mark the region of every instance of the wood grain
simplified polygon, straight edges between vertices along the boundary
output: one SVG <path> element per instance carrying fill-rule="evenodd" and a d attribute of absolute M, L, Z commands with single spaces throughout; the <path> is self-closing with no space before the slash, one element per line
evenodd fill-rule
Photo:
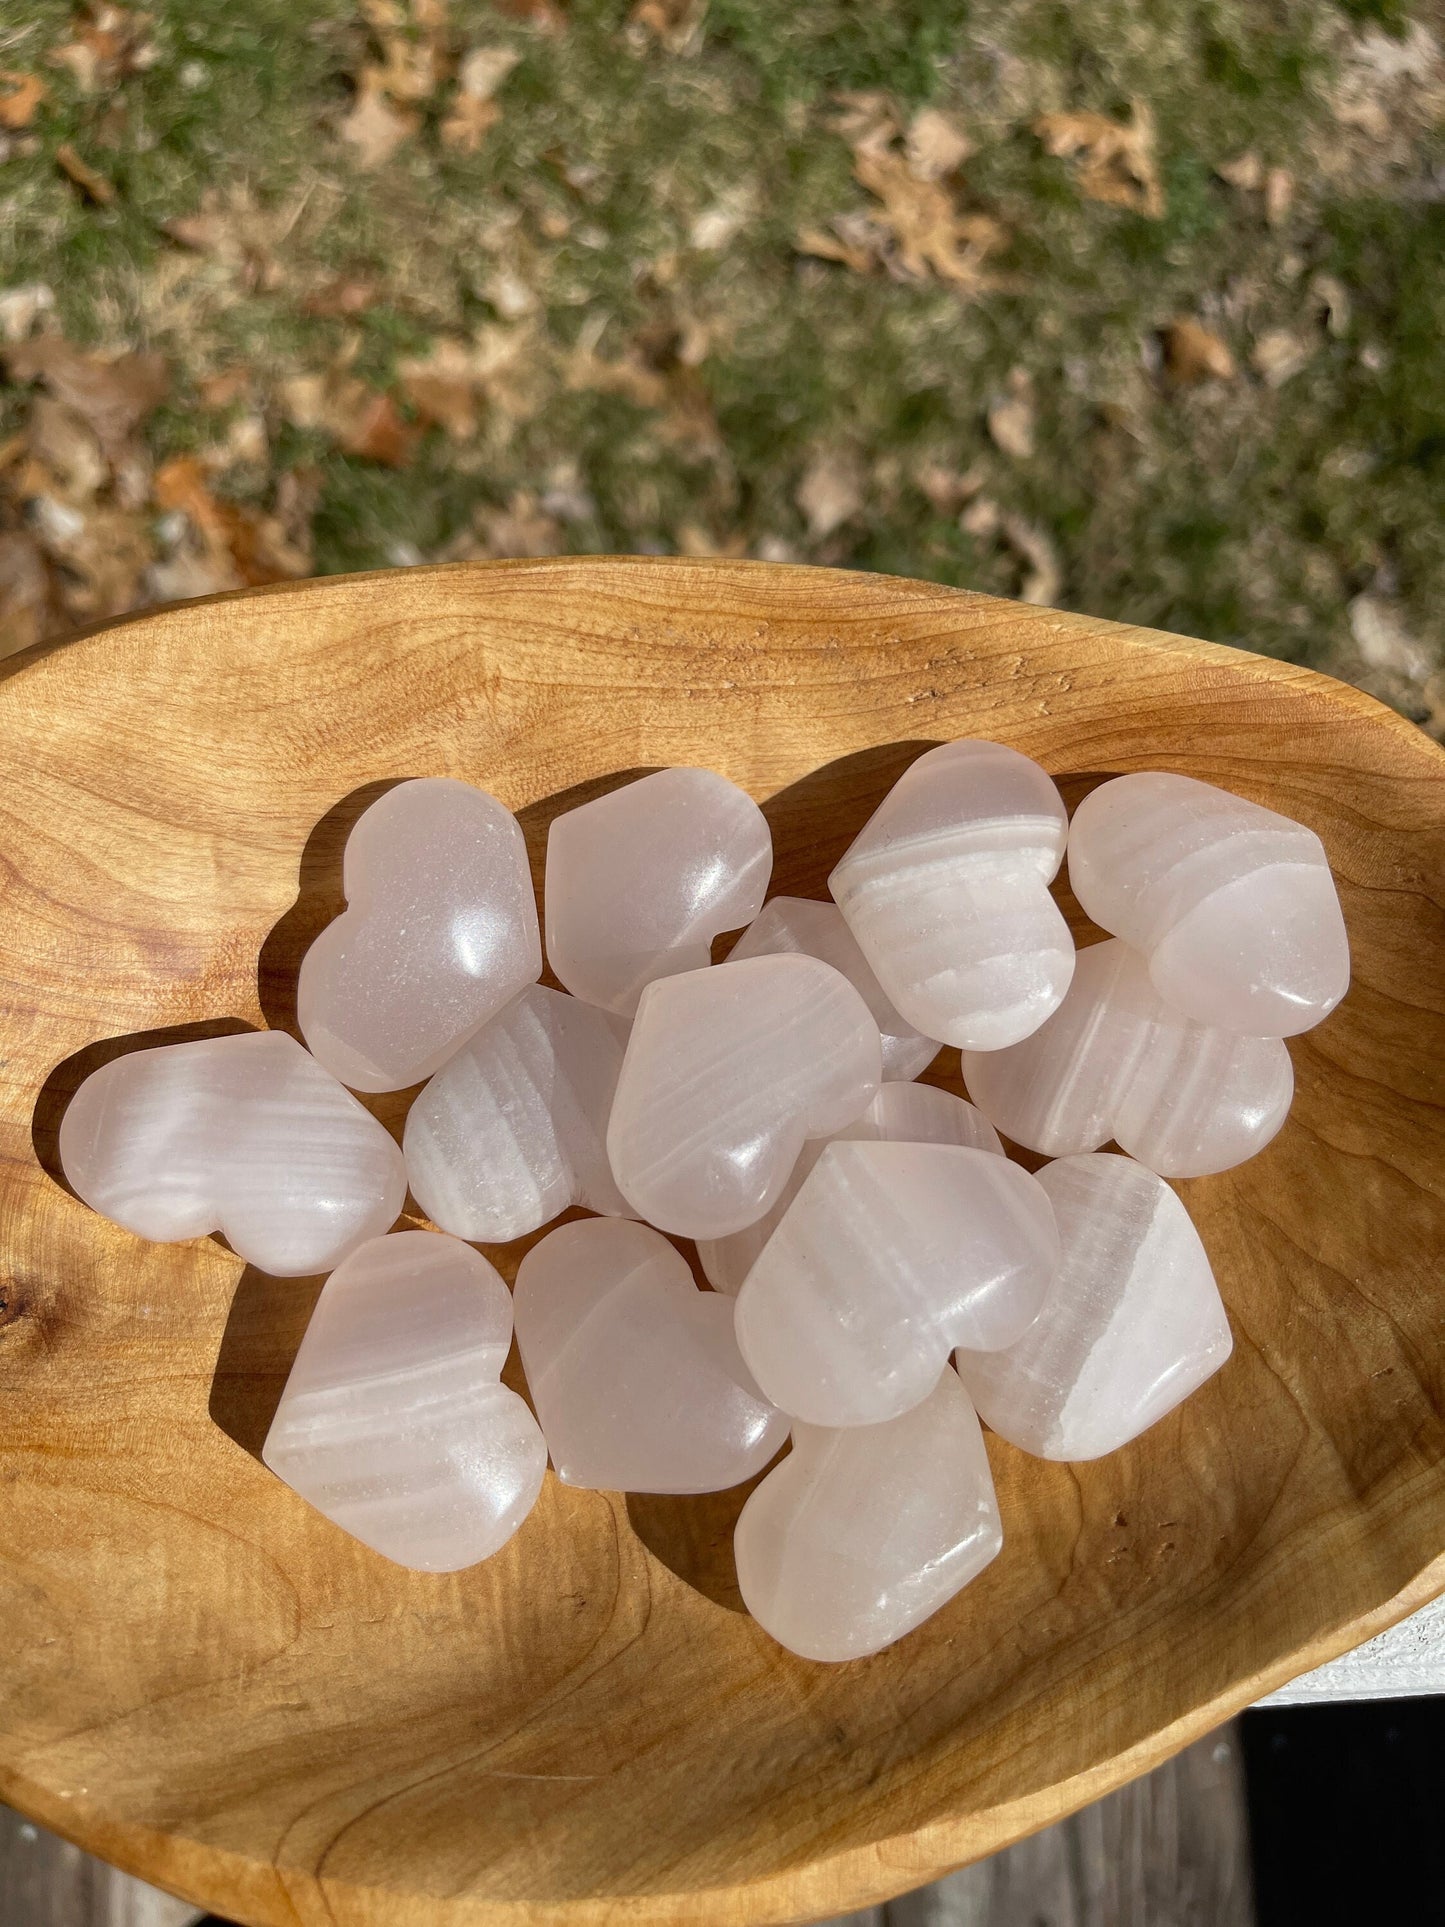
<path fill-rule="evenodd" d="M 243 1922 L 374 1927 L 793 1921 L 870 1905 L 1052 1822 L 1156 1764 L 1275 1685 L 1371 1634 L 1445 1587 L 1445 1385 L 1438 1272 L 1445 1247 L 1445 758 L 1367 697 L 1306 671 L 1202 644 L 886 578 L 713 562 L 577 559 L 345 578 L 183 606 L 14 659 L 0 669 L 0 981 L 7 1010 L 0 1078 L 0 1797 L 127 1868 Z M 1293 1045 L 1299 1093 L 1286 1131 L 1251 1165 L 1181 1187 L 1212 1255 L 1236 1330 L 1236 1355 L 1215 1382 L 1131 1448 L 1089 1467 L 1047 1466 L 990 1441 L 1007 1539 L 1002 1557 L 946 1611 L 885 1655 L 832 1669 L 783 1654 L 735 1607 L 725 1547 L 736 1494 L 668 1510 L 548 1484 L 533 1516 L 504 1553 L 469 1573 L 435 1578 L 391 1569 L 314 1516 L 252 1457 L 316 1287 L 259 1279 L 216 1242 L 146 1247 L 85 1211 L 58 1180 L 53 1136 L 69 1090 L 115 1039 L 237 1020 L 285 1022 L 296 958 L 336 901 L 340 843 L 371 785 L 430 772 L 474 779 L 520 811 L 538 868 L 551 815 L 628 770 L 682 762 L 717 767 L 764 799 L 778 845 L 777 889 L 819 895 L 830 862 L 918 748 L 972 732 L 1039 756 L 1074 800 L 1104 773 L 1158 765 L 1216 781 L 1312 824 L 1329 848 L 1355 950 L 1355 987 L 1326 1025 Z"/>

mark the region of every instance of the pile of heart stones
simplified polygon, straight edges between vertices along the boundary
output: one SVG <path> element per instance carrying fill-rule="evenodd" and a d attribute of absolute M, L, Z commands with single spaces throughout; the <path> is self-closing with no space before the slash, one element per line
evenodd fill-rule
<path fill-rule="evenodd" d="M 1168 1180 L 1221 1172 L 1258 1153 L 1282 1127 L 1294 1090 L 1286 1038 L 1319 1022 L 1346 992 L 1350 960 L 1338 899 L 1320 840 L 1291 819 L 1176 773 L 1125 774 L 1095 788 L 1072 818 L 1044 769 L 1010 747 L 960 740 L 919 756 L 832 870 L 830 902 L 767 896 L 773 849 L 763 812 L 734 784 L 705 769 L 667 769 L 556 817 L 545 857 L 546 954 L 565 992 L 548 987 L 523 832 L 499 801 L 461 780 L 421 779 L 394 786 L 359 817 L 344 854 L 346 908 L 306 952 L 297 987 L 301 1042 L 275 1030 L 139 1050 L 109 1062 L 82 1085 L 62 1121 L 61 1160 L 78 1196 L 140 1238 L 170 1241 L 221 1231 L 239 1257 L 275 1276 L 327 1274 L 264 1447 L 266 1465 L 338 1527 L 402 1566 L 447 1573 L 490 1557 L 523 1526 L 551 1464 L 571 1486 L 675 1495 L 727 1489 L 768 1470 L 744 1503 L 734 1535 L 738 1585 L 760 1626 L 799 1656 L 836 1662 L 875 1653 L 938 1610 L 1000 1553 L 1003 1533 L 979 1420 L 1022 1452 L 1072 1462 L 1112 1452 L 1151 1426 L 1221 1367 L 1231 1329 L 1201 1241 Z M 1049 888 L 1067 849 L 1072 890 L 1107 938 L 1077 952 Z M 401 1146 L 353 1096 L 418 1086 Z M 478 1246 L 520 1239 L 572 1211 L 522 1258 L 513 1295 Z M 943 1044 L 959 1047 L 969 1101 L 916 1080 Z M 532 1406 L 500 1380 L 515 1330 Z M 998 1133 L 1050 1159 L 1034 1176 L 1006 1156 Z M 394 1230 L 408 1188 L 435 1230 Z M 702 1290 L 673 1238 L 692 1239 L 712 1291 Z M 725 962 L 711 964 L 713 940 L 744 925 Z"/>

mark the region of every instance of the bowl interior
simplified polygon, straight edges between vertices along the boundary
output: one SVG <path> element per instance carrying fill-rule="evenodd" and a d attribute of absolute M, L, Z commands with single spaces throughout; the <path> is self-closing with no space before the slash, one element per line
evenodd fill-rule
<path fill-rule="evenodd" d="M 505 1919 L 781 1920 L 819 1914 L 901 1889 L 1068 1811 L 1444 1585 L 1445 1433 L 1437 1274 L 1442 1245 L 1442 758 L 1395 717 L 1326 679 L 1219 649 L 884 579 L 733 565 L 582 561 L 365 577 L 167 611 L 14 665 L 0 686 L 3 843 L 14 865 L 0 959 L 12 1006 L 0 1093 L 1 1582 L 11 1633 L 0 1794 L 121 1861 L 244 1919 L 439 1922 Z M 759 796 L 776 837 L 775 892 L 821 897 L 829 867 L 893 780 L 923 747 L 968 733 L 1006 740 L 1046 764 L 1072 803 L 1108 773 L 1164 766 L 1220 783 L 1310 823 L 1331 853 L 1354 946 L 1355 986 L 1327 1024 L 1291 1045 L 1299 1087 L 1290 1123 L 1262 1156 L 1233 1172 L 1180 1186 L 1212 1257 L 1237 1338 L 1226 1370 L 1136 1444 L 1091 1466 L 1050 1466 L 988 1440 L 1007 1537 L 999 1561 L 926 1626 L 873 1660 L 822 1668 L 780 1651 L 739 1608 L 729 1537 L 745 1491 L 683 1501 L 567 1491 L 551 1477 L 527 1526 L 485 1566 L 445 1578 L 403 1573 L 341 1536 L 267 1474 L 255 1455 L 320 1282 L 265 1279 L 216 1243 L 147 1247 L 96 1218 L 63 1189 L 53 1141 L 67 1097 L 96 1062 L 143 1037 L 294 1020 L 295 965 L 339 901 L 340 848 L 358 811 L 388 783 L 423 773 L 468 777 L 519 810 L 538 877 L 551 817 L 640 770 L 683 762 L 718 768 Z M 367 1100 L 398 1131 L 405 1099 Z M 958 1090 L 956 1052 L 928 1075 Z M 511 1275 L 526 1242 L 489 1254 Z"/>

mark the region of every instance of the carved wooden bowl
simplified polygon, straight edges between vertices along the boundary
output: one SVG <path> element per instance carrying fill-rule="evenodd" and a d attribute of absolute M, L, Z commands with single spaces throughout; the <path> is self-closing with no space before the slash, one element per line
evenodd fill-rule
<path fill-rule="evenodd" d="M 1227 649 L 877 576 L 694 561 L 579 560 L 426 570 L 321 582 L 175 608 L 12 660 L 0 675 L 0 1797 L 123 1866 L 242 1922 L 422 1927 L 547 1923 L 785 1922 L 856 1907 L 999 1848 L 1136 1775 L 1272 1687 L 1380 1629 L 1445 1586 L 1445 1204 L 1445 757 L 1402 719 L 1330 679 Z M 519 1536 L 485 1565 L 442 1578 L 400 1571 L 346 1538 L 270 1476 L 254 1456 L 319 1284 L 262 1278 L 215 1241 L 152 1247 L 100 1220 L 64 1189 L 54 1147 L 65 1100 L 95 1063 L 149 1035 L 288 1021 L 296 960 L 336 907 L 343 836 L 379 784 L 428 773 L 470 778 L 520 812 L 539 868 L 551 816 L 632 770 L 678 763 L 719 768 L 765 802 L 778 846 L 775 888 L 820 896 L 829 866 L 897 773 L 926 744 L 974 733 L 1039 757 L 1074 801 L 1100 774 L 1163 766 L 1219 783 L 1311 824 L 1330 852 L 1354 946 L 1354 988 L 1324 1026 L 1292 1044 L 1299 1090 L 1288 1126 L 1259 1159 L 1183 1187 L 1229 1303 L 1237 1350 L 1221 1375 L 1129 1449 L 1087 1466 L 1043 1464 L 989 1439 L 1007 1540 L 997 1563 L 928 1624 L 877 1658 L 830 1668 L 782 1652 L 739 1609 L 729 1543 L 740 1494 L 676 1502 L 547 1488 Z"/>

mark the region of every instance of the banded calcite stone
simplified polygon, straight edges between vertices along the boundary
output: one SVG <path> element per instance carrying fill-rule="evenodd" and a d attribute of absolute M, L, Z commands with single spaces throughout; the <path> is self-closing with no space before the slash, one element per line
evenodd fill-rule
<path fill-rule="evenodd" d="M 1150 1427 L 1220 1369 L 1233 1349 L 1229 1323 L 1205 1250 L 1183 1204 L 1159 1177 L 1127 1157 L 1100 1153 L 1064 1158 L 1042 1168 L 1037 1179 L 1053 1205 L 1063 1249 L 1059 1272 L 1044 1316 L 1009 1347 L 985 1353 L 962 1350 L 956 1355 L 959 1373 L 982 1418 L 1005 1439 L 1040 1458 L 1069 1461 L 1090 1460 L 1118 1449 Z"/>
<path fill-rule="evenodd" d="M 563 1481 L 578 1486 L 636 1492 L 683 1494 L 725 1489 L 760 1472 L 787 1438 L 788 1420 L 761 1395 L 737 1349 L 730 1301 L 697 1289 L 686 1261 L 662 1235 L 642 1224 L 595 1218 L 560 1227 L 543 1238 L 521 1262 L 514 1291 L 517 1335 L 527 1379 L 554 1465 Z"/>
<path fill-rule="evenodd" d="M 1167 1003 L 1196 1022 L 1251 1035 L 1281 1037 L 1299 1034 L 1321 1021 L 1347 992 L 1350 968 L 1348 941 L 1336 889 L 1320 838 L 1298 822 L 1195 779 L 1165 772 L 1141 772 L 1112 779 L 1091 793 L 1077 808 L 1070 833 L 1069 880 L 1082 907 L 1094 921 L 1144 954 L 1155 986 Z"/>
<path fill-rule="evenodd" d="M 629 1216 L 632 1212 L 616 1186 L 606 1154 L 606 1129 L 629 1030 L 626 1020 L 545 986 L 532 984 L 469 1040 L 429 1082 L 410 1108 L 403 1143 L 413 1195 L 432 1221 L 444 1231 L 482 1242 L 503 1242 L 527 1234 L 576 1204 L 606 1215 Z"/>
<path fill-rule="evenodd" d="M 380 797 L 358 819 L 346 843 L 343 884 L 349 908 L 318 935 L 301 962 L 297 994 L 298 1020 L 307 1044 L 320 1062 L 353 1089 L 374 1092 L 402 1089 L 430 1077 L 476 1031 L 540 973 L 542 962 L 538 921 L 524 838 L 516 819 L 500 802 L 465 781 L 426 777 L 400 784 Z"/>
<path fill-rule="evenodd" d="M 881 1074 L 880 1032 L 860 994 L 838 971 L 811 956 L 775 955 L 724 964 L 653 982 L 641 998 L 614 1098 L 606 1143 L 618 1187 L 640 1217 L 668 1232 L 700 1238 L 721 1238 L 759 1219 L 781 1193 L 806 1139 L 832 1135 L 854 1119 L 877 1093 Z"/>
<path fill-rule="evenodd" d="M 698 1256 L 713 1289 L 736 1296 L 749 1271 L 829 1141 L 880 1141 L 950 1143 L 1004 1155 L 996 1130 L 978 1108 L 947 1091 L 924 1084 L 885 1082 L 859 1117 L 832 1138 L 806 1142 L 781 1195 L 759 1221 L 720 1240 L 698 1240 Z"/>
<path fill-rule="evenodd" d="M 1262 1150 L 1283 1126 L 1293 1096 L 1293 1070 L 1287 1047 L 1281 1039 L 1250 1036 L 1192 1022 L 1160 998 L 1142 958 L 1120 940 L 1110 939 L 1080 951 L 1071 987 L 1059 1009 L 1029 1038 L 998 1052 L 964 1053 L 964 1075 L 971 1095 L 982 1111 L 1013 1141 L 1054 1158 L 1091 1151 L 1113 1138 L 1129 1154 L 1168 1178 L 1198 1176 L 1229 1169 Z"/>
<path fill-rule="evenodd" d="M 371 1241 L 353 1253 L 325 1282 L 263 1446 L 263 1461 L 290 1487 L 343 1531 L 399 1565 L 432 1573 L 459 1570 L 491 1556 L 509 1540 L 533 1508 L 545 1474 L 547 1448 L 526 1402 L 498 1381 L 512 1337 L 512 1301 L 500 1274 L 472 1247 L 437 1233 L 409 1231 Z"/>
<path fill-rule="evenodd" d="M 752 921 L 762 904 L 773 865 L 771 833 L 760 809 L 746 793 L 716 772 L 676 767 L 644 777 L 555 818 L 548 837 L 545 888 L 547 958 L 560 981 L 576 996 L 630 1018 L 645 987 L 659 978 L 698 970 L 710 963 L 713 937 Z"/>
<path fill-rule="evenodd" d="M 886 1081 L 915 1079 L 939 1053 L 937 1041 L 912 1029 L 892 1005 L 835 903 L 778 896 L 768 901 L 752 924 L 739 936 L 728 957 L 734 961 L 760 955 L 798 953 L 820 958 L 841 972 L 858 989 L 879 1027 L 882 1043 L 883 1076 Z"/>
<path fill-rule="evenodd" d="M 791 1451 L 748 1497 L 735 1529 L 734 1548 L 740 1591 L 750 1613 L 773 1638 L 805 1660 L 839 1662 L 868 1656 L 902 1637 L 950 1601 L 999 1554 L 1003 1538 L 994 1487 L 977 1417 L 953 1370 L 945 1369 L 927 1396 L 906 1413 L 883 1423 L 842 1430 L 795 1424 Z"/>
<path fill-rule="evenodd" d="M 1050 1199 L 1032 1176 L 1001 1156 L 953 1145 L 836 1141 L 826 1147 L 748 1275 L 736 1301 L 736 1326 L 741 1352 L 766 1397 L 796 1418 L 827 1427 L 876 1425 L 906 1411 L 926 1397 L 955 1346 L 995 1349 L 1016 1342 L 1043 1308 L 1060 1256 Z"/>
<path fill-rule="evenodd" d="M 78 1089 L 62 1120 L 58 1147 L 67 1179 L 85 1204 L 144 1239 L 169 1243 L 220 1231 L 240 1258 L 275 1276 L 306 1276 L 329 1270 L 361 1243 L 388 1230 L 401 1210 L 407 1188 L 404 1161 L 390 1134 L 288 1034 L 264 1030 L 167 1045 L 118 1057 L 92 1073 Z"/>
<path fill-rule="evenodd" d="M 923 1034 L 967 1049 L 998 1049 L 1036 1030 L 1062 999 L 1073 968 L 1073 940 L 1047 888 L 1062 862 L 1068 828 L 1066 806 L 1042 767 L 1005 745 L 965 739 L 925 752 L 905 771 L 837 865 L 828 885 L 884 991 L 907 1023 Z"/>

